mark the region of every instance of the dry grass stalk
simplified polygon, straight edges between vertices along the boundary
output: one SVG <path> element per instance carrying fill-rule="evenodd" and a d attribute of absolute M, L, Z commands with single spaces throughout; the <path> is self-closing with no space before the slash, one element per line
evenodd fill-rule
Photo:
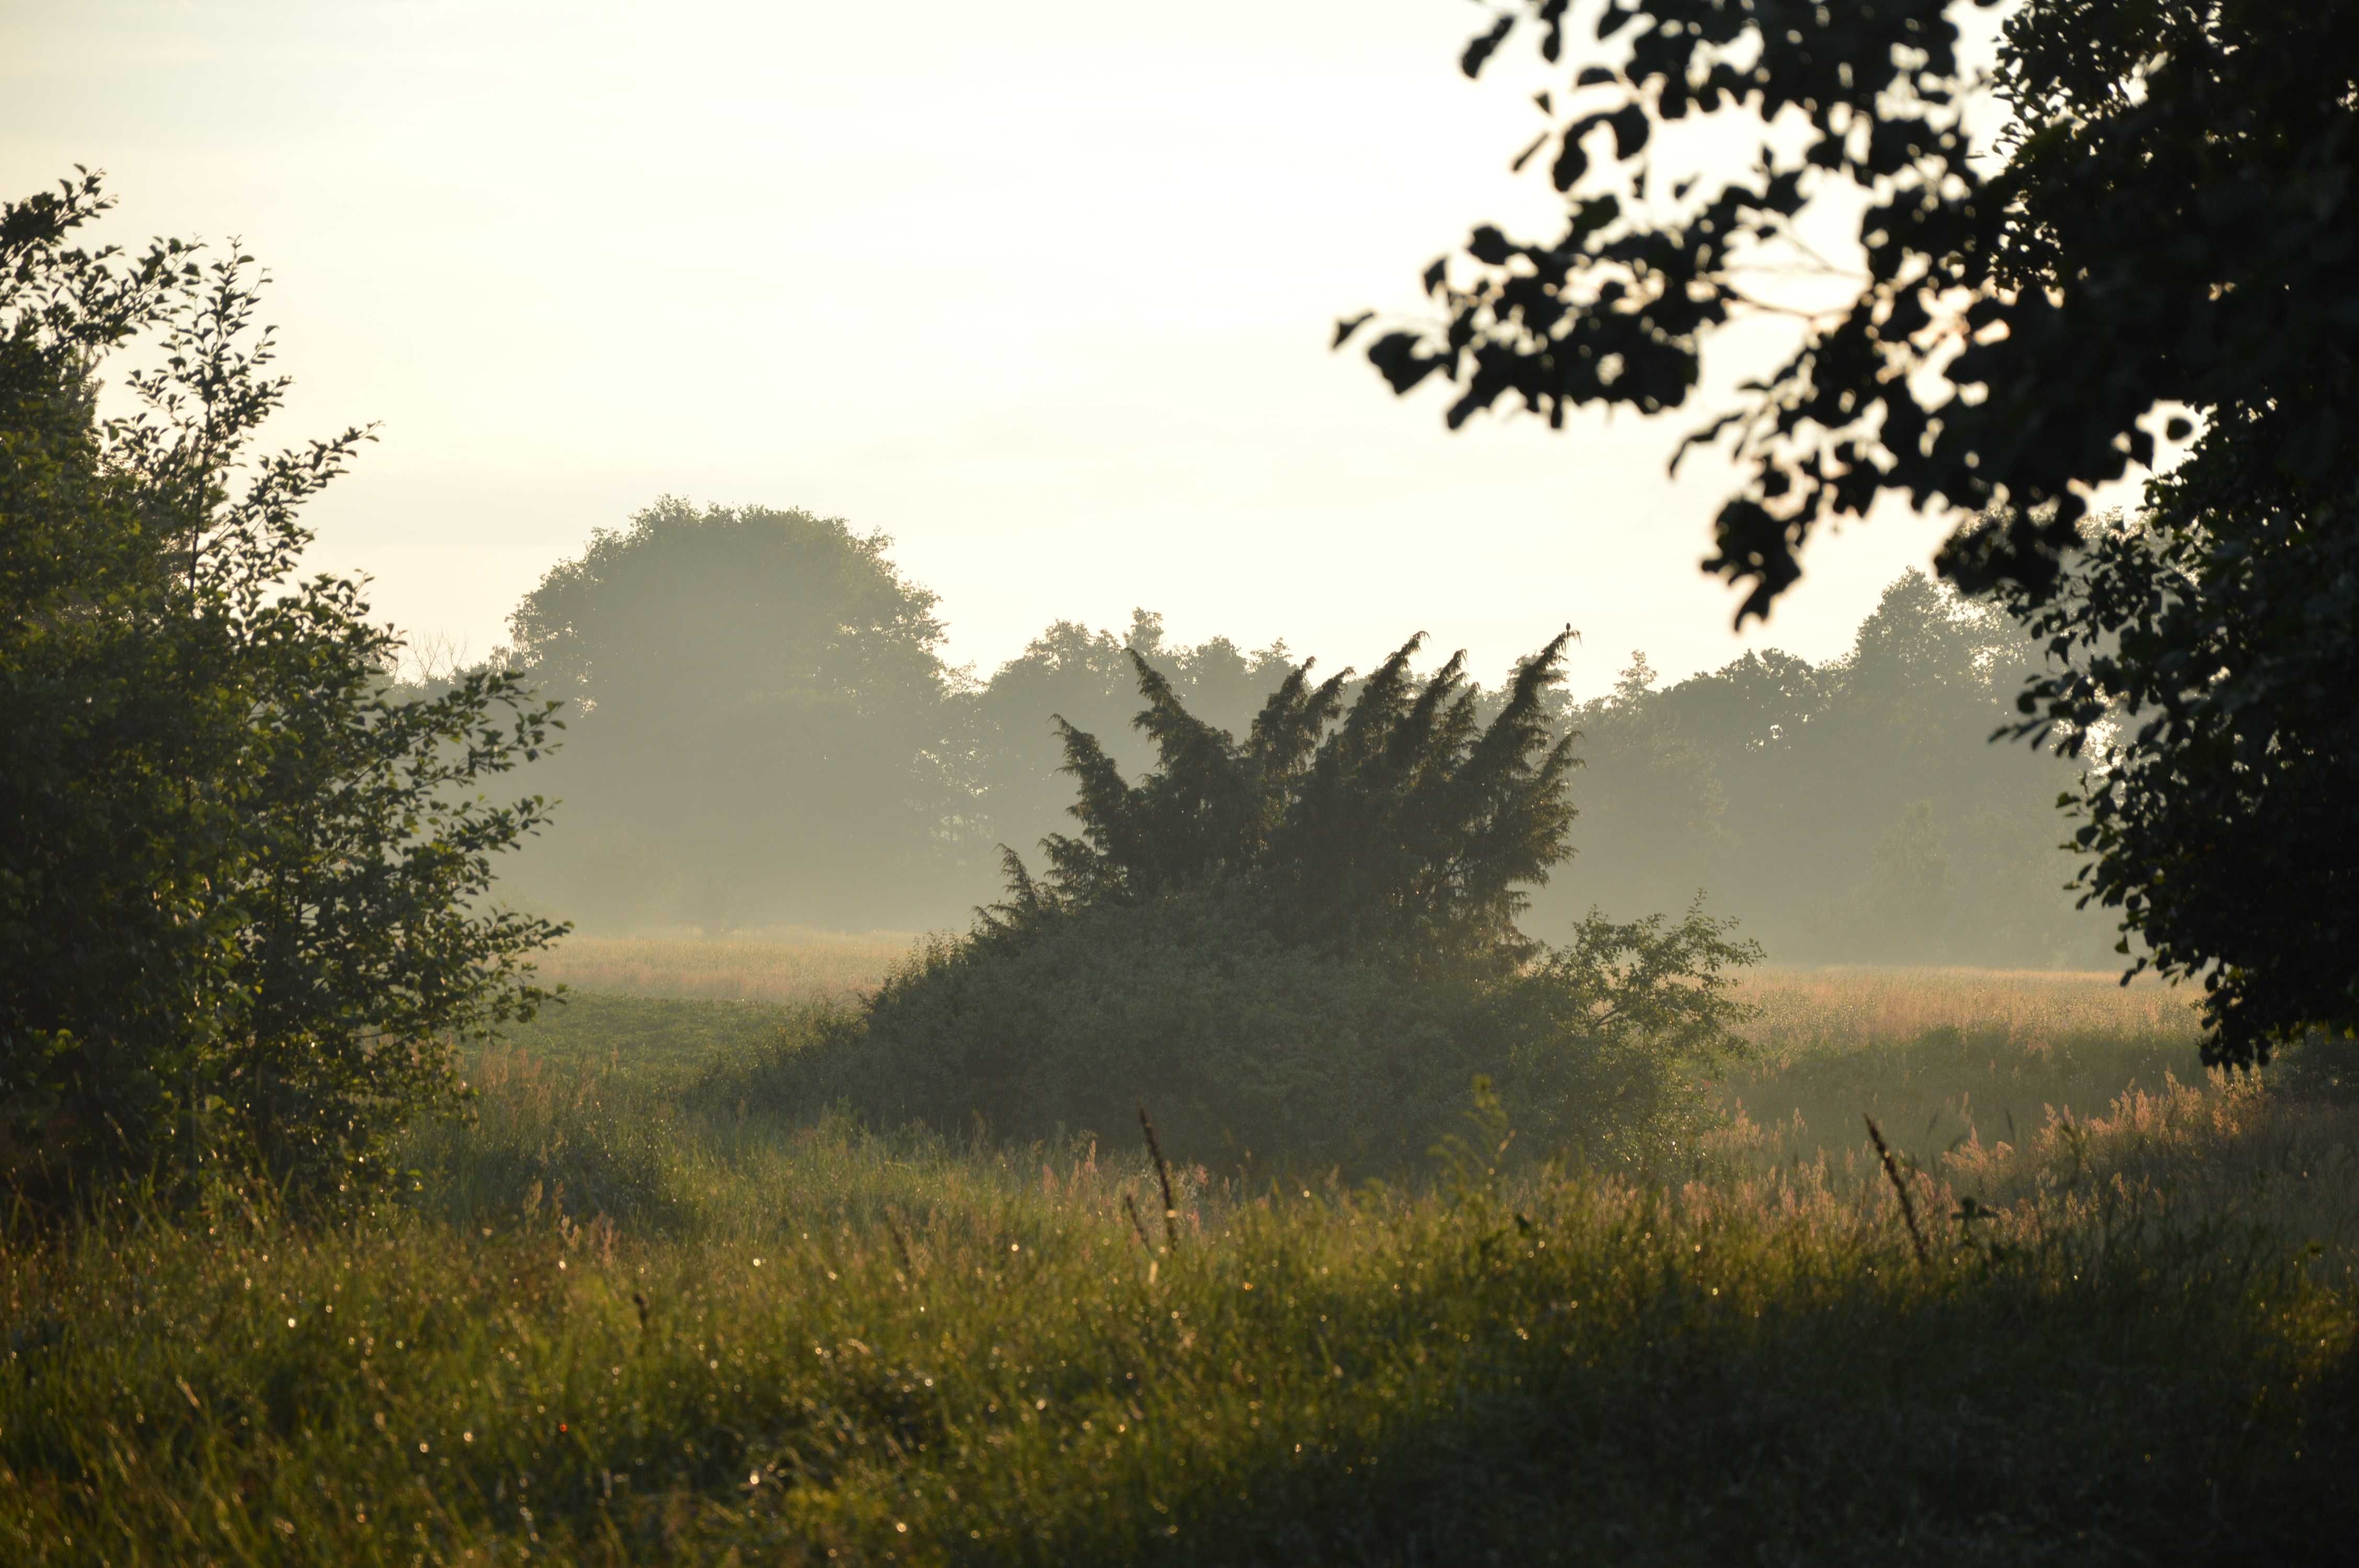
<path fill-rule="evenodd" d="M 1902 1216 L 1911 1238 L 1916 1256 L 1920 1265 L 1930 1267 L 1930 1254 L 1909 1195 L 1897 1161 L 1872 1116 L 1864 1116 L 1869 1134 L 1887 1178 L 1897 1197 Z"/>
<path fill-rule="evenodd" d="M 1163 1200 L 1168 1250 L 1177 1253 L 1177 1210 L 1168 1165 L 1153 1126 L 1143 1105 L 1139 1108 L 1139 1118 L 1148 1149 L 1157 1171 Z"/>
<path fill-rule="evenodd" d="M 881 1213 L 906 1279 L 915 1280 L 917 1273 L 910 1249 L 895 1209 L 888 1205 Z"/>

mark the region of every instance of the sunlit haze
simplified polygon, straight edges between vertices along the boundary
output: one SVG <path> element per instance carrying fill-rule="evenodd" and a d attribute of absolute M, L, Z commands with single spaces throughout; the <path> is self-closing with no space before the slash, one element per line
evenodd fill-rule
<path fill-rule="evenodd" d="M 371 573 L 378 611 L 414 633 L 487 653 L 515 602 L 553 562 L 660 495 L 807 508 L 891 534 L 902 569 L 942 596 L 952 659 L 986 674 L 1055 617 L 1120 627 L 1135 604 L 1160 610 L 1183 641 L 1219 633 L 1359 663 L 1420 627 L 1491 675 L 1569 621 L 1585 634 L 1572 682 L 1594 692 L 1637 646 L 1674 676 L 1734 656 L 1731 590 L 1695 570 L 1731 470 L 1711 460 L 1665 476 L 1674 442 L 1718 401 L 1650 421 L 1591 414 L 1557 436 L 1528 417 L 1443 430 L 1437 389 L 1397 401 L 1354 352 L 1328 351 L 1333 319 L 1361 308 L 1415 308 L 1417 272 L 1484 218 L 1552 226 L 1550 192 L 1506 168 L 1536 119 L 1512 81 L 1465 81 L 1455 59 L 1479 12 L 1444 0 L 1128 7 L 1050 0 L 1007 5 L 49 3 L 11 5 L 0 23 L 0 175 L 19 197 L 83 164 L 104 170 L 121 205 L 105 237 L 236 234 L 276 278 L 268 304 L 298 391 L 279 430 L 285 441 L 374 420 L 381 439 L 313 514 L 321 565 Z M 1816 544 L 1805 584 L 1747 638 L 1821 658 L 1840 650 L 1886 581 L 1930 556 L 1939 527 L 1901 514 Z M 1723 388 L 1777 343 L 1732 338 L 1707 370 Z"/>

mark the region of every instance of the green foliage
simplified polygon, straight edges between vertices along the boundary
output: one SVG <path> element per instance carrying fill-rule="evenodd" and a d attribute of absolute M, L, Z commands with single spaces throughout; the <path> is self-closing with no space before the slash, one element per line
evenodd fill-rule
<path fill-rule="evenodd" d="M 1171 1149 L 1187 1159 L 1362 1170 L 1420 1152 L 1430 1140 L 1429 1113 L 1458 1103 L 1466 1088 L 1446 1026 L 1423 992 L 1379 967 L 1280 944 L 1243 899 L 1206 889 L 1132 905 L 1093 908 L 1045 922 L 1022 943 L 986 939 L 935 945 L 881 989 L 864 1020 L 849 1022 L 781 1083 L 798 1104 L 842 1098 L 878 1126 L 917 1120 L 956 1133 L 980 1117 L 989 1132 L 1020 1140 L 1082 1130 L 1121 1137 L 1147 1103 Z"/>
<path fill-rule="evenodd" d="M 364 1181 L 403 1119 L 450 1096 L 449 1044 L 527 1012 L 539 998 L 522 959 L 559 929 L 485 904 L 493 858 L 543 820 L 538 797 L 494 806 L 473 791 L 547 745 L 550 717 L 510 676 L 479 672 L 423 702 L 393 694 L 384 675 L 400 643 L 367 622 L 357 585 L 330 578 L 289 580 L 309 537 L 294 514 L 342 470 L 364 431 L 276 455 L 254 456 L 255 432 L 283 398 L 246 256 L 200 265 L 193 247 L 161 242 L 136 260 L 70 247 L 70 236 L 107 205 L 93 176 L 0 211 L 0 1184 L 39 1203 L 115 1175 L 178 1177 L 224 1156 L 312 1191 Z M 123 378 L 134 412 L 101 422 L 94 412 L 95 373 L 107 354 L 144 344 L 158 361 Z"/>
<path fill-rule="evenodd" d="M 1735 921 L 1706 915 L 1700 897 L 1676 922 L 1661 914 L 1617 924 L 1593 911 L 1576 925 L 1571 942 L 1542 949 L 1535 962 L 1479 994 L 1477 1016 L 1458 1035 L 1472 1066 L 1484 1061 L 1517 1125 L 1539 1145 L 1530 1152 L 1571 1151 L 1590 1160 L 1672 1169 L 1686 1160 L 1694 1135 L 1712 1121 L 1705 1081 L 1749 1053 L 1739 1031 L 1750 1010 L 1730 992 L 1735 971 L 1760 961 L 1759 945 L 1734 937 Z"/>
<path fill-rule="evenodd" d="M 2204 981 L 2209 1061 L 2250 1065 L 2308 1035 L 2310 1062 L 2347 1055 L 2359 1022 L 2359 967 L 2350 913 L 2359 877 L 2359 726 L 2350 698 L 2359 667 L 2359 455 L 2341 426 L 2358 377 L 2348 278 L 2359 263 L 2351 198 L 2353 60 L 2359 56 L 2359 8 L 2336 3 L 2289 18 L 2239 5 L 2206 16 L 2166 7 L 2093 51 L 2045 7 L 2011 27 L 2013 82 L 2055 81 L 2050 96 L 2086 123 L 2026 143 L 2018 156 L 2043 240 L 2056 254 L 2083 250 L 2102 224 L 2135 299 L 2201 287 L 2207 297 L 2185 317 L 2165 360 L 2203 390 L 2178 394 L 2205 422 L 2190 459 L 2149 487 L 2140 514 L 2086 528 L 2053 591 L 2000 581 L 2009 607 L 2047 643 L 2056 667 L 2024 691 L 2022 732 L 2097 761 L 2074 800 L 2087 900 L 2115 909 L 2162 974 Z M 1995 511 L 1958 553 L 1969 567 L 2029 534 L 2055 535 L 2071 521 L 2017 507 Z M 2129 49 L 2158 58 L 2142 102 L 2093 103 Z M 2217 130 L 2221 103 L 2234 104 L 2234 135 Z"/>
<path fill-rule="evenodd" d="M 2079 795 L 2086 891 L 2150 949 L 2155 967 L 2211 987 L 2213 1060 L 2252 1062 L 2306 1028 L 2346 1034 L 2359 1022 L 2359 966 L 2348 918 L 2354 881 L 2351 631 L 2359 604 L 2359 458 L 2343 424 L 2359 380 L 2359 3 L 2027 1 L 2010 9 L 1987 82 L 1960 55 L 1963 9 L 1947 0 L 1734 6 L 1718 0 L 1610 0 L 1593 13 L 1595 48 L 1526 158 L 1555 146 L 1551 178 L 1571 206 L 1560 239 L 1520 243 L 1489 224 L 1474 230 L 1460 281 L 1443 259 L 1425 277 L 1448 322 L 1382 336 L 1369 356 L 1398 391 L 1439 372 L 1460 384 L 1451 424 L 1508 399 L 1549 415 L 1595 401 L 1655 410 L 1686 401 L 1709 333 L 1754 312 L 1765 262 L 1827 268 L 1796 227 L 1814 202 L 1855 203 L 1864 271 L 1848 308 L 1809 318 L 1801 348 L 1690 444 L 1734 434 L 1747 481 L 1719 513 L 1713 569 L 1751 586 L 1741 614 L 1759 615 L 1799 574 L 1798 550 L 1824 522 L 1863 515 L 1887 491 L 1971 515 L 1941 552 L 1945 576 L 2001 595 L 2063 666 L 2027 687 L 2028 734 L 2060 732 L 2071 751 L 2119 717 L 2122 739 Z M 1761 148 L 1754 168 L 1649 191 L 1655 131 L 1693 116 L 1740 131 Z M 2197 441 L 2133 526 L 2082 539 L 2087 490 L 2155 460 L 2158 436 Z M 1471 75 L 1528 18 L 1550 63 L 1565 49 L 1567 0 L 1526 0 L 1467 50 Z M 1994 168 L 1964 122 L 1987 86 L 2007 115 Z"/>
<path fill-rule="evenodd" d="M 13 1561 L 482 1562 L 1147 1563 L 2260 1562 L 2334 1564 L 2359 1523 L 2359 1321 L 2349 1271 L 2354 1167 L 2315 1141 L 2299 1150 L 2333 1230 L 2218 1225 L 2147 1190 L 2104 1207 L 2051 1191 L 1966 1227 L 1928 1202 L 1931 1265 L 1913 1262 L 1879 1174 L 1818 1168 L 1659 1189 L 1498 1171 L 1496 1121 L 1468 1128 L 1463 1195 L 1200 1186 L 1181 1172 L 1180 1248 L 1150 1257 L 1121 1207 L 1157 1190 L 1141 1156 L 1057 1147 L 962 1153 L 934 1141 L 663 1115 L 659 1098 L 619 1074 L 572 1086 L 516 1077 L 486 1089 L 487 1150 L 455 1136 L 427 1180 L 467 1182 L 481 1203 L 349 1227 L 297 1227 L 231 1206 L 179 1226 L 147 1216 L 0 1256 L 10 1331 L 0 1361 L 0 1546 Z M 549 1176 L 585 1179 L 607 1153 L 625 1202 L 603 1216 Z M 599 1120 L 648 1129 L 657 1151 L 582 1152 Z M 2274 1161 L 2254 1189 L 2284 1195 L 2291 1173 Z M 557 1150 L 554 1164 L 510 1162 L 518 1148 Z"/>
<path fill-rule="evenodd" d="M 638 514 L 625 531 L 599 531 L 581 557 L 554 567 L 511 617 L 516 654 L 549 694 L 571 705 L 573 733 L 550 783 L 569 802 L 569 826 L 526 863 L 528 881 L 616 918 L 684 917 L 714 934 L 769 921 L 873 921 L 902 914 L 915 888 L 937 879 L 962 810 L 962 728 L 931 593 L 907 581 L 886 558 L 884 535 L 854 535 L 842 520 L 756 506 L 695 508 L 669 497 Z"/>
<path fill-rule="evenodd" d="M 993 1132 L 1019 1138 L 1119 1126 L 1146 1101 L 1174 1146 L 1223 1163 L 1249 1155 L 1269 1165 L 1397 1170 L 1425 1152 L 1478 1072 L 1495 1077 L 1538 1150 L 1573 1148 L 1593 1158 L 1649 1160 L 1672 1152 L 1696 1117 L 1695 1076 L 1735 1048 L 1724 972 L 1758 956 L 1697 908 L 1681 922 L 1614 925 L 1593 914 L 1569 947 L 1551 952 L 1516 929 L 1525 888 L 1565 858 L 1571 737 L 1550 724 L 1547 704 L 1565 638 L 1524 663 L 1487 723 L 1458 658 L 1421 680 L 1410 675 L 1411 642 L 1345 697 L 1348 672 L 1314 687 L 1300 665 L 1267 697 L 1244 742 L 1196 718 L 1147 658 L 1132 657 L 1159 765 L 1134 785 L 1091 734 L 1063 727 L 1082 833 L 1048 840 L 1049 876 L 1037 880 L 1011 851 L 1009 893 L 963 942 L 938 944 L 885 986 L 862 1019 L 784 1070 L 788 1092 L 807 1103 L 839 1097 L 886 1126 L 912 1119 L 955 1130 L 979 1116 Z"/>
<path fill-rule="evenodd" d="M 2073 795 L 2083 900 L 2120 910 L 2125 929 L 2145 946 L 2133 965 L 2204 983 L 2207 1063 L 2255 1064 L 2308 1033 L 2325 1035 L 2310 1054 L 2349 1054 L 2359 1027 L 2359 469 L 2340 499 L 2311 511 L 2267 479 L 2219 495 L 2216 468 L 2190 469 L 2151 486 L 2147 513 L 2099 525 L 2052 597 L 2010 596 L 2027 625 L 2049 637 L 2056 668 L 2027 687 L 2018 732 L 2046 738 L 2094 762 Z"/>
<path fill-rule="evenodd" d="M 1136 679 L 1131 655 L 1142 656 L 1164 676 L 1189 711 L 1219 728 L 1245 733 L 1267 695 L 1294 667 L 1283 643 L 1248 653 L 1222 636 L 1193 646 L 1168 642 L 1160 615 L 1140 608 L 1122 636 L 1064 621 L 1054 622 L 973 693 L 973 786 L 980 814 L 981 843 L 1033 843 L 1066 825 L 1072 791 L 1066 774 L 1060 720 L 1098 737 L 1118 766 L 1136 773 L 1152 764 L 1152 745 L 1125 734 L 1136 704 Z"/>
<path fill-rule="evenodd" d="M 1078 780 L 1082 837 L 1054 836 L 1044 845 L 1052 874 L 1038 884 L 1011 853 L 1011 900 L 993 913 L 992 929 L 1013 940 L 1041 921 L 1080 909 L 1134 903 L 1226 881 L 1248 885 L 1281 943 L 1397 960 L 1516 961 L 1529 949 L 1513 925 L 1532 884 L 1566 858 L 1572 736 L 1553 734 L 1543 697 L 1560 678 L 1566 633 L 1520 665 L 1508 698 L 1485 726 L 1459 654 L 1420 683 L 1408 669 L 1422 637 L 1405 644 L 1371 674 L 1344 708 L 1348 670 L 1313 688 L 1306 662 L 1268 697 L 1244 743 L 1188 713 L 1162 674 L 1133 654 L 1145 708 L 1135 722 L 1156 743 L 1160 765 L 1137 786 L 1125 783 L 1095 738 L 1064 724 L 1068 771 Z"/>
<path fill-rule="evenodd" d="M 205 1015 L 187 1001 L 216 983 L 227 929 L 210 897 L 211 846 L 234 832 L 234 813 L 212 793 L 184 789 L 181 780 L 213 773 L 241 747 L 233 692 L 187 701 L 180 670 L 212 652 L 213 625 L 169 612 L 174 574 L 161 528 L 145 518 L 133 483 L 106 469 L 87 366 L 201 281 L 185 246 L 158 243 L 135 262 L 64 247 L 64 236 L 100 207 L 92 181 L 2 208 L 0 214 L 0 669 L 7 737 L 0 769 L 0 959 L 8 979 L 0 995 L 0 1087 L 8 1115 L 0 1124 L 0 1165 L 18 1180 L 32 1166 L 72 1169 L 114 1125 L 144 1133 L 168 1116 L 168 1088 L 208 1047 Z"/>
<path fill-rule="evenodd" d="M 1960 542 L 1951 564 L 1976 580 L 2051 581 L 2084 504 L 2078 492 L 2153 455 L 2148 412 L 2169 402 L 2263 429 L 2303 461 L 2328 461 L 2335 446 L 2332 389 L 2347 374 L 2354 332 L 2344 283 L 2355 264 L 2349 106 L 2359 49 L 2359 9 L 2343 0 L 2300 8 L 2189 0 L 2129 7 L 2033 0 L 2006 18 L 1995 78 L 2007 161 L 1993 171 L 1962 123 L 1982 85 L 1960 52 L 1962 10 L 1948 0 L 1881 0 L 1798 8 L 1725 5 L 1719 0 L 1609 0 L 1567 96 L 1540 99 L 1552 124 L 1525 157 L 1556 146 L 1549 175 L 1570 207 L 1558 241 L 1523 243 L 1485 224 L 1467 243 L 1473 280 L 1460 287 L 1439 261 L 1426 285 L 1450 316 L 1440 333 L 1390 332 L 1369 356 L 1400 391 L 1438 372 L 1462 384 L 1451 424 L 1510 397 L 1560 422 L 1565 408 L 1600 402 L 1652 410 L 1680 405 L 1697 384 L 1701 341 L 1715 329 L 1760 309 L 1753 271 L 1787 256 L 1819 264 L 1794 224 L 1813 202 L 1864 197 L 1855 230 L 1866 269 L 1849 308 L 1812 320 L 1800 351 L 1752 390 L 1758 399 L 1692 438 L 1707 443 L 1734 427 L 1751 480 L 1721 513 L 1715 569 L 1754 584 L 1745 613 L 1759 614 L 1799 573 L 1795 551 L 1822 521 L 1862 514 L 1886 490 L 1968 508 L 2011 501 L 2010 525 Z M 1694 117 L 1756 142 L 1758 160 L 1717 159 L 1743 174 L 1681 180 L 1666 206 L 1650 188 L 1658 128 Z M 1466 52 L 1472 76 L 1528 17 L 1548 62 L 1562 59 L 1571 7 L 1563 0 L 1526 0 Z"/>

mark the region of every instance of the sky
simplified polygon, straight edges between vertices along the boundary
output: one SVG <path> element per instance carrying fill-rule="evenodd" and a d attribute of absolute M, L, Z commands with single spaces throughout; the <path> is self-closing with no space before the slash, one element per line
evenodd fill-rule
<path fill-rule="evenodd" d="M 1485 417 L 1447 433 L 1439 387 L 1397 400 L 1354 351 L 1329 351 L 1333 320 L 1364 308 L 1414 311 L 1418 273 L 1482 220 L 1547 232 L 1559 208 L 1544 178 L 1511 176 L 1506 162 L 1538 128 L 1525 78 L 1467 82 L 1455 59 L 1484 13 L 1455 0 L 1210 0 L 1158 8 L 1073 0 L 883 5 L 565 0 L 15 0 L 0 8 L 0 190 L 21 197 L 86 164 L 121 200 L 104 237 L 236 236 L 273 274 L 266 308 L 297 387 L 274 433 L 286 443 L 374 421 L 378 440 L 310 514 L 319 566 L 370 574 L 376 611 L 419 640 L 483 655 L 503 641 L 507 612 L 551 566 L 659 496 L 806 509 L 891 535 L 900 568 L 941 596 L 951 660 L 985 676 L 1055 618 L 1119 629 L 1136 605 L 1161 611 L 1175 640 L 1223 636 L 1362 665 L 1419 629 L 1494 673 L 1570 622 L 1583 633 L 1571 684 L 1593 694 L 1639 649 L 1673 677 L 1773 644 L 1818 659 L 1842 652 L 1886 581 L 1929 558 L 1940 527 L 1900 512 L 1818 540 L 1769 625 L 1733 634 L 1734 592 L 1696 570 L 1734 470 L 1704 454 L 1665 475 L 1676 441 L 1780 347 L 1775 330 L 1755 328 L 1708 351 L 1705 398 L 1655 420 L 1591 411 L 1552 434 L 1538 419 Z"/>

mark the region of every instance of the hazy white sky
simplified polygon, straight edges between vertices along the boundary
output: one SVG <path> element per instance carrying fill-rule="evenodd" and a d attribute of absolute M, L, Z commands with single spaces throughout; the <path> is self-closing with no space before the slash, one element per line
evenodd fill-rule
<path fill-rule="evenodd" d="M 377 420 L 381 440 L 313 514 L 323 564 L 369 571 L 385 617 L 486 652 L 514 603 L 552 563 L 657 496 L 802 506 L 892 534 L 903 569 L 943 596 L 954 657 L 987 672 L 1057 616 L 1118 627 L 1142 603 L 1187 641 L 1216 633 L 1361 662 L 1421 627 L 1492 675 L 1569 621 L 1585 633 L 1574 686 L 1596 691 L 1636 646 L 1674 675 L 1734 657 L 1730 591 L 1695 571 L 1729 469 L 1693 460 L 1672 484 L 1664 461 L 1700 406 L 1652 422 L 1593 416 L 1555 437 L 1528 418 L 1442 430 L 1438 392 L 1396 401 L 1357 356 L 1326 350 L 1338 314 L 1415 306 L 1415 274 L 1484 218 L 1553 226 L 1546 182 L 1506 173 L 1536 114 L 1509 83 L 1464 81 L 1455 56 L 1481 13 L 1453 0 L 1199 0 L 1185 7 L 1030 0 L 995 5 L 499 0 L 15 0 L 0 8 L 0 188 L 21 196 L 82 163 L 105 169 L 121 203 L 109 237 L 238 234 L 277 277 L 269 304 L 297 388 L 282 440 Z M 1902 514 L 1817 544 L 1805 584 L 1751 640 L 1820 657 L 1841 649 L 1886 580 L 1929 556 L 1939 529 Z M 1722 384 L 1769 351 L 1760 338 L 1707 364 Z"/>

